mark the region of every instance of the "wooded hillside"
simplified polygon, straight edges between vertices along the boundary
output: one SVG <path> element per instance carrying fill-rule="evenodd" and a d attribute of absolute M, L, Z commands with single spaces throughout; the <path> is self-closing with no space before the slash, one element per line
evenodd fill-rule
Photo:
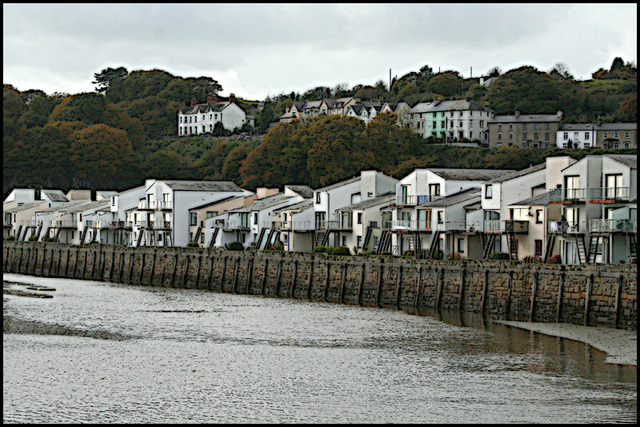
<path fill-rule="evenodd" d="M 288 183 L 308 184 L 317 187 L 356 175 L 360 169 L 376 169 L 400 177 L 417 167 L 437 166 L 452 167 L 523 168 L 559 151 L 554 148 L 548 150 L 507 148 L 499 149 L 431 146 L 411 130 L 396 127 L 392 116 L 380 116 L 366 127 L 357 119 L 333 117 L 275 126 L 262 138 L 235 138 L 221 134 L 204 137 L 176 138 L 177 111 L 194 97 L 200 102 L 223 90 L 218 82 L 209 77 L 181 78 L 161 70 L 135 71 L 108 68 L 94 75 L 97 92 L 70 95 L 57 93 L 49 95 L 39 90 L 20 91 L 6 83 L 3 88 L 3 194 L 15 187 L 81 188 L 122 190 L 143 183 L 145 178 L 232 180 L 245 187 L 278 186 Z M 574 81 L 566 69 L 559 67 L 548 74 L 526 66 L 504 73 L 494 70 L 498 78 L 487 88 L 478 84 L 476 79 L 463 79 L 455 72 L 434 73 L 427 67 L 394 80 L 389 92 L 381 81 L 375 87 L 340 84 L 333 89 L 318 87 L 303 93 L 268 97 L 261 112 L 257 110 L 258 101 L 238 100 L 241 107 L 256 118 L 257 131 L 264 131 L 295 100 L 356 95 L 363 100 L 405 101 L 411 106 L 424 100 L 469 97 L 487 103 L 499 113 L 509 113 L 516 109 L 524 113 L 553 113 L 562 109 L 568 121 L 637 121 L 637 86 L 635 65 L 614 61 L 610 70 L 597 70 L 590 81 Z M 584 153 L 572 151 L 570 155 L 580 158 Z"/>

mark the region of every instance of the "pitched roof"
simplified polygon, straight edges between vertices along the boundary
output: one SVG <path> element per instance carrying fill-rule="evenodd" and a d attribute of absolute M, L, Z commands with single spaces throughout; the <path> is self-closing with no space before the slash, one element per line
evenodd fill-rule
<path fill-rule="evenodd" d="M 490 123 L 499 123 L 522 122 L 559 122 L 562 120 L 562 116 L 557 114 L 531 114 L 527 115 L 520 115 L 516 117 L 515 115 L 497 115 L 487 121 Z"/>
<path fill-rule="evenodd" d="M 304 185 L 286 185 L 285 187 L 306 199 L 314 197 L 313 196 L 313 189 L 308 186 Z"/>
<path fill-rule="evenodd" d="M 281 193 L 279 193 L 274 195 L 255 200 L 255 201 L 243 207 L 238 208 L 227 211 L 230 213 L 248 212 L 257 211 L 273 207 L 285 202 L 297 196 L 288 196 Z"/>
<path fill-rule="evenodd" d="M 3 211 L 5 213 L 14 213 L 40 206 L 48 202 L 44 201 L 35 201 L 33 202 L 25 203 L 25 204 L 8 209 Z"/>
<path fill-rule="evenodd" d="M 53 190 L 43 189 L 42 188 L 41 193 L 45 194 L 52 202 L 66 202 L 70 201 L 68 199 L 61 190 Z"/>
<path fill-rule="evenodd" d="M 234 199 L 239 198 L 244 198 L 244 196 L 240 196 L 234 195 L 236 196 L 229 196 L 218 200 L 205 203 L 201 205 L 189 208 L 189 211 L 197 210 L 206 207 L 214 206 L 221 203 Z"/>
<path fill-rule="evenodd" d="M 66 211 L 76 205 L 79 205 L 89 203 L 89 201 L 87 200 L 74 200 L 72 201 L 66 202 L 63 204 L 46 208 L 37 211 L 35 211 L 39 213 L 42 212 L 47 212 Z"/>
<path fill-rule="evenodd" d="M 361 210 L 376 206 L 382 204 L 386 205 L 392 203 L 395 199 L 395 193 L 386 193 L 377 197 L 370 199 L 338 209 L 338 211 L 346 211 Z"/>
<path fill-rule="evenodd" d="M 469 200 L 481 196 L 481 189 L 474 187 L 459 192 L 436 200 L 418 205 L 417 208 L 426 207 L 447 207 L 455 205 Z"/>
<path fill-rule="evenodd" d="M 333 184 L 317 189 L 316 191 L 326 191 L 334 189 L 351 183 L 359 181 L 361 179 L 361 175 L 353 178 Z"/>
<path fill-rule="evenodd" d="M 540 206 L 549 204 L 550 194 L 552 192 L 546 192 L 536 196 L 525 199 L 521 201 L 509 204 L 509 206 L 520 205 L 533 205 Z"/>
<path fill-rule="evenodd" d="M 489 181 L 507 173 L 513 172 L 513 170 L 480 169 L 466 169 L 444 168 L 428 168 L 428 170 L 445 179 L 452 180 L 469 180 L 476 181 L 474 180 Z"/>
<path fill-rule="evenodd" d="M 418 104 L 412 108 L 412 113 L 438 112 L 442 111 L 465 110 L 491 111 L 490 109 L 475 101 L 471 100 L 462 99 L 460 100 L 436 101 Z"/>
<path fill-rule="evenodd" d="M 540 164 L 532 166 L 528 168 L 523 169 L 519 171 L 515 171 L 508 173 L 502 175 L 488 182 L 495 183 L 504 182 L 513 179 L 533 173 L 542 170 L 546 168 L 546 163 L 540 163 Z"/>
<path fill-rule="evenodd" d="M 174 191 L 211 191 L 226 192 L 241 191 L 243 190 L 232 181 L 195 181 L 161 180 Z"/>
<path fill-rule="evenodd" d="M 61 211 L 68 213 L 82 212 L 90 209 L 107 207 L 110 204 L 105 199 L 101 201 L 86 201 L 86 203 L 74 205 L 75 206 L 70 206 L 66 209 L 64 209 Z"/>
<path fill-rule="evenodd" d="M 313 201 L 311 200 L 305 200 L 300 202 L 290 205 L 276 209 L 274 212 L 291 211 L 302 211 L 313 207 Z"/>
<path fill-rule="evenodd" d="M 605 154 L 602 156 L 605 156 L 620 163 L 633 169 L 637 169 L 637 155 L 610 154 Z"/>

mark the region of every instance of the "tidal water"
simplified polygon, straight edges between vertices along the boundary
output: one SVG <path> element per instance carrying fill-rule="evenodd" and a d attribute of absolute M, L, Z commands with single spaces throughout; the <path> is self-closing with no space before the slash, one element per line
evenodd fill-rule
<path fill-rule="evenodd" d="M 3 422 L 8 423 L 631 423 L 637 422 L 637 367 L 605 364 L 603 353 L 585 344 L 521 330 L 458 314 L 411 315 L 401 311 L 343 305 L 200 291 L 128 286 L 98 282 L 4 274 L 4 280 L 56 287 L 53 299 L 39 299 L 5 295 L 4 316 L 15 328 L 3 333 Z"/>

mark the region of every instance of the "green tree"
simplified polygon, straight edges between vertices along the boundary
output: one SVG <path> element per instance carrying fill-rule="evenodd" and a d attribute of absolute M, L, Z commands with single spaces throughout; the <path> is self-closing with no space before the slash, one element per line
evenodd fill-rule
<path fill-rule="evenodd" d="M 124 67 L 113 68 L 109 67 L 99 72 L 94 74 L 94 81 L 91 82 L 96 86 L 96 91 L 101 93 L 105 93 L 111 88 L 126 79 L 129 74 L 127 69 Z"/>

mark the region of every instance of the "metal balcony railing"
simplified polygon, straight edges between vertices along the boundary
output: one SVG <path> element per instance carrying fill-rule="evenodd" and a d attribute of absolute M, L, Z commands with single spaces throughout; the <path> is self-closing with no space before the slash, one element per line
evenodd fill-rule
<path fill-rule="evenodd" d="M 587 195 L 587 188 L 562 188 L 560 189 L 551 190 L 549 196 L 550 203 L 585 202 Z"/>
<path fill-rule="evenodd" d="M 314 221 L 306 221 L 300 220 L 298 221 L 272 221 L 271 227 L 277 230 L 305 231 L 314 230 Z"/>
<path fill-rule="evenodd" d="M 504 230 L 503 221 L 499 220 L 485 220 L 483 223 L 483 231 L 486 233 L 502 233 Z"/>
<path fill-rule="evenodd" d="M 633 232 L 637 233 L 637 220 L 617 219 L 590 219 L 589 222 L 589 232 L 594 233 L 604 233 L 627 232 Z"/>
<path fill-rule="evenodd" d="M 567 221 L 548 221 L 548 232 L 552 234 L 560 234 L 564 233 L 569 234 L 583 233 L 586 227 L 586 221 L 582 221 L 581 223 L 577 221 L 573 222 Z"/>
<path fill-rule="evenodd" d="M 244 230 L 242 231 L 250 230 L 250 226 L 249 223 L 239 221 L 221 220 L 216 220 L 212 227 L 213 228 L 220 228 L 232 230 Z M 271 224 L 269 221 L 269 227 Z"/>
<path fill-rule="evenodd" d="M 21 220 L 20 223 L 20 225 L 25 226 L 34 226 L 36 225 L 35 220 Z"/>
<path fill-rule="evenodd" d="M 504 230 L 508 232 L 513 232 L 517 234 L 527 234 L 529 226 L 529 221 L 517 220 L 504 220 Z"/>
<path fill-rule="evenodd" d="M 155 220 L 153 221 L 140 221 L 138 225 L 140 228 L 151 229 L 156 229 L 160 230 L 165 229 L 170 229 L 171 227 L 171 222 L 169 221 L 159 220 Z"/>
<path fill-rule="evenodd" d="M 316 226 L 316 230 L 333 230 L 338 229 L 339 223 L 338 221 L 334 220 L 325 220 L 321 221 L 317 221 L 315 222 Z"/>
<path fill-rule="evenodd" d="M 396 205 L 404 205 L 413 206 L 430 202 L 436 200 L 440 199 L 443 197 L 439 195 L 396 195 Z"/>
<path fill-rule="evenodd" d="M 138 204 L 138 210 L 159 210 L 172 209 L 172 201 L 162 201 L 150 200 L 152 201 L 145 200 L 141 200 Z"/>
<path fill-rule="evenodd" d="M 480 221 L 444 221 L 436 224 L 436 230 L 440 231 L 474 232 L 480 229 Z"/>
<path fill-rule="evenodd" d="M 52 226 L 58 228 L 77 228 L 77 222 L 73 220 L 59 220 L 57 219 L 53 221 Z"/>
<path fill-rule="evenodd" d="M 590 188 L 588 193 L 589 195 L 589 201 L 597 203 L 606 202 L 624 201 L 628 201 L 630 197 L 630 187 L 602 187 L 600 188 Z"/>

